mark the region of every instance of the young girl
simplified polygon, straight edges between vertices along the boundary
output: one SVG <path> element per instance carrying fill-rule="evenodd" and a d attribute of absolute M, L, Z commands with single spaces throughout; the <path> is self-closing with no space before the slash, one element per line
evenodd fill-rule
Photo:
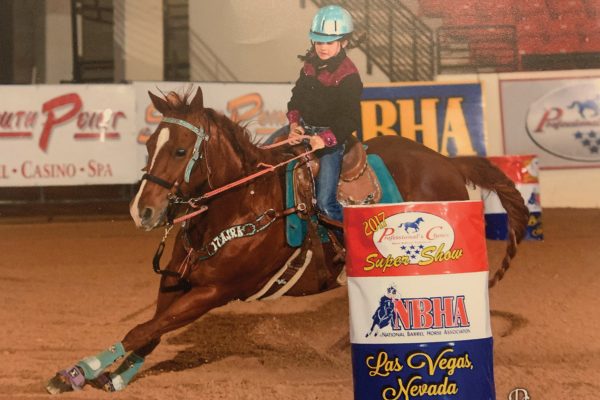
<path fill-rule="evenodd" d="M 318 150 L 315 155 L 320 159 L 320 170 L 316 178 L 317 206 L 321 212 L 331 219 L 342 222 L 342 205 L 337 200 L 337 190 L 345 144 L 350 135 L 360 127 L 360 98 L 363 87 L 358 70 L 345 53 L 353 28 L 351 15 L 341 6 L 328 6 L 320 9 L 314 17 L 309 35 L 312 44 L 306 55 L 301 58 L 304 63 L 288 104 L 289 137 L 292 144 L 300 143 L 308 134 L 311 147 Z"/>

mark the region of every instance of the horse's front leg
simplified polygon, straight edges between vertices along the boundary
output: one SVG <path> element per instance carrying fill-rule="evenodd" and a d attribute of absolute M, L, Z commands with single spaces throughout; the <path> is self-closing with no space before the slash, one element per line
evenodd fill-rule
<path fill-rule="evenodd" d="M 122 344 L 126 351 L 131 352 L 114 373 L 103 375 L 103 379 L 99 382 L 107 391 L 116 391 L 124 389 L 139 370 L 144 361 L 144 357 L 152 351 L 160 341 L 161 335 L 191 323 L 210 310 L 225 304 L 232 299 L 221 290 L 215 287 L 198 287 L 185 294 L 156 314 L 152 319 L 133 328 L 123 339 Z"/>
<path fill-rule="evenodd" d="M 91 382 L 96 386 L 102 387 L 107 390 L 114 390 L 110 375 L 114 377 L 120 375 L 128 382 L 139 369 L 144 358 L 159 344 L 160 340 L 158 339 L 149 342 L 130 354 L 116 371 L 112 374 L 103 373 L 105 369 L 121 358 L 125 356 L 129 350 L 125 348 L 121 342 L 116 343 L 108 349 L 96 355 L 84 358 L 75 364 L 58 372 L 46 385 L 46 389 L 49 393 L 53 394 L 82 389 L 86 383 Z M 155 317 L 159 315 L 180 297 L 182 296 L 182 292 L 173 292 L 165 293 L 159 292 L 155 314 Z M 163 277 L 161 286 L 169 286 L 175 283 L 175 278 Z M 132 375 L 128 380 L 127 375 Z"/>
<path fill-rule="evenodd" d="M 225 291 L 213 286 L 208 287 L 196 287 L 178 297 L 170 299 L 170 304 L 166 301 L 157 308 L 157 312 L 152 319 L 133 328 L 122 341 L 95 356 L 85 358 L 72 367 L 59 372 L 49 383 L 46 387 L 49 392 L 54 394 L 83 388 L 86 382 L 93 382 L 96 386 L 100 386 L 109 391 L 117 391 L 125 388 L 142 366 L 145 356 L 151 352 L 158 344 L 163 334 L 189 324 L 210 310 L 225 304 L 233 298 Z M 102 374 L 105 369 L 119 359 L 126 356 L 125 360 L 121 364 L 112 374 Z"/>
<path fill-rule="evenodd" d="M 122 390 L 127 386 L 140 369 L 145 360 L 145 357 L 151 353 L 156 348 L 160 342 L 160 337 L 150 341 L 146 344 L 130 352 L 127 357 L 114 372 L 103 372 L 95 378 L 90 379 L 93 386 L 97 387 L 109 392 Z M 156 310 L 153 318 L 157 317 L 179 298 L 183 294 L 180 292 L 165 292 L 159 291 Z M 172 286 L 176 283 L 176 279 L 172 277 L 162 277 L 160 288 Z"/>
<path fill-rule="evenodd" d="M 163 334 L 184 326 L 194 321 L 210 310 L 228 303 L 232 298 L 226 291 L 216 286 L 202 286 L 200 287 L 195 287 L 175 301 L 164 310 L 156 315 L 150 320 L 137 326 L 126 335 L 123 341 L 124 346 L 129 350 L 135 351 L 143 347 L 153 340 L 159 339 Z"/>

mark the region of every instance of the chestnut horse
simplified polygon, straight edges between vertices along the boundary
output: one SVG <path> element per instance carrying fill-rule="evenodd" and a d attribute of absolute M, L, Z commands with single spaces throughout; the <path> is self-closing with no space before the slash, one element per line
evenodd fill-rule
<path fill-rule="evenodd" d="M 161 285 L 155 314 L 152 319 L 133 328 L 121 341 L 95 356 L 86 358 L 58 373 L 47 385 L 48 392 L 57 393 L 81 388 L 88 382 L 111 391 L 123 389 L 139 369 L 147 355 L 158 345 L 162 335 L 192 322 L 210 310 L 237 299 L 252 299 L 294 255 L 297 250 L 287 245 L 285 234 L 285 215 L 305 209 L 285 207 L 285 173 L 278 169 L 272 171 L 192 205 L 207 207 L 207 211 L 189 219 L 178 233 L 168 266 L 161 271 L 155 256 L 155 270 L 162 273 Z M 188 95 L 180 96 L 170 92 L 164 99 L 149 93 L 154 107 L 163 114 L 163 119 L 147 143 L 148 161 L 140 188 L 130 205 L 130 212 L 137 226 L 149 230 L 169 224 L 174 204 L 198 197 L 256 172 L 260 164 L 277 165 L 291 156 L 284 150 L 260 148 L 253 144 L 248 132 L 241 126 L 211 109 L 204 108 L 202 93 L 200 87 L 188 105 Z M 496 192 L 508 213 L 510 237 L 502 265 L 490 282 L 491 286 L 502 278 L 526 229 L 528 211 L 520 194 L 512 183 L 503 173 L 484 158 L 468 157 L 448 158 L 415 142 L 397 136 L 382 136 L 367 141 L 368 152 L 379 155 L 385 162 L 405 201 L 447 201 L 468 199 L 467 182 Z M 343 267 L 331 241 L 319 250 L 313 240 L 311 248 L 318 262 L 305 262 L 304 274 L 286 294 L 299 296 L 316 293 L 336 287 L 336 278 Z M 125 358 L 119 367 L 111 373 L 104 371 L 119 358 Z"/>

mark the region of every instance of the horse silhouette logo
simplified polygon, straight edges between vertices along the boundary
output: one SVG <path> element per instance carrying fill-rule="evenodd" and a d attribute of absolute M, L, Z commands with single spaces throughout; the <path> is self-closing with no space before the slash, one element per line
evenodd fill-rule
<path fill-rule="evenodd" d="M 404 226 L 405 233 L 409 233 L 409 229 L 413 229 L 415 233 L 419 231 L 419 227 L 420 223 L 424 222 L 424 218 L 420 217 L 415 220 L 416 221 L 401 223 L 401 224 L 397 226 L 400 228 Z"/>
<path fill-rule="evenodd" d="M 380 298 L 379 305 L 372 317 L 373 321 L 372 325 L 369 331 L 364 337 L 369 337 L 370 335 L 377 336 L 380 330 L 388 326 L 393 326 L 395 316 L 394 311 L 395 305 L 394 301 L 399 297 L 396 287 L 394 285 L 390 285 L 387 289 L 385 295 Z"/>
<path fill-rule="evenodd" d="M 531 194 L 527 202 L 530 205 L 539 205 L 540 203 L 539 197 L 539 193 L 537 193 L 534 189 Z"/>
<path fill-rule="evenodd" d="M 599 105 L 600 95 L 595 99 L 584 101 L 573 101 L 567 108 L 571 109 L 576 108 L 580 116 L 585 119 L 589 117 L 594 117 L 600 115 L 600 110 Z M 593 113 L 592 115 L 586 114 L 586 109 Z"/>
<path fill-rule="evenodd" d="M 394 259 L 397 267 L 401 265 L 429 265 L 433 259 L 432 249 L 442 248 L 448 250 L 452 248 L 455 237 L 454 230 L 450 223 L 442 217 L 431 213 L 409 211 L 388 216 L 385 220 L 385 225 L 373 233 L 373 242 L 378 252 L 381 257 Z"/>

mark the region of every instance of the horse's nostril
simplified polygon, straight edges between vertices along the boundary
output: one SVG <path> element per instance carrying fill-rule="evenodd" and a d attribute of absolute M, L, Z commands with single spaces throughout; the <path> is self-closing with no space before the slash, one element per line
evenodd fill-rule
<path fill-rule="evenodd" d="M 150 208 L 145 208 L 141 214 L 143 220 L 147 220 L 151 218 L 153 213 L 152 209 Z"/>

